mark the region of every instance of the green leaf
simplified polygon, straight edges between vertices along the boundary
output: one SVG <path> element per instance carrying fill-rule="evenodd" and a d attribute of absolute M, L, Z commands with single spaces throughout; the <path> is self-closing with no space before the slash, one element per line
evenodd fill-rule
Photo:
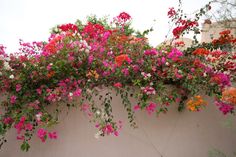
<path fill-rule="evenodd" d="M 22 151 L 26 151 L 27 152 L 29 150 L 30 146 L 28 143 L 29 142 L 24 141 L 22 145 L 21 144 L 21 149 Z"/>

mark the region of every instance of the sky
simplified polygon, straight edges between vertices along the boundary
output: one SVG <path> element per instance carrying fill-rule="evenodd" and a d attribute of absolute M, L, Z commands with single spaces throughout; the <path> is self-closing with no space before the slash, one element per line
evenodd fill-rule
<path fill-rule="evenodd" d="M 94 14 L 99 17 L 108 16 L 111 18 L 116 16 L 120 13 L 124 11 L 130 14 L 133 22 L 132 26 L 136 29 L 141 31 L 153 27 L 154 31 L 150 33 L 149 38 L 151 45 L 155 46 L 162 42 L 169 31 L 168 18 L 167 16 L 168 8 L 173 7 L 177 7 L 178 3 L 178 0 L 0 0 L 0 43 L 7 47 L 7 53 L 13 53 L 17 51 L 19 47 L 19 38 L 26 42 L 41 41 L 47 41 L 49 35 L 50 29 L 58 24 L 73 23 L 78 19 L 85 20 L 86 16 Z M 190 13 L 204 6 L 210 0 L 182 0 L 183 4 L 183 8 L 185 12 Z"/>

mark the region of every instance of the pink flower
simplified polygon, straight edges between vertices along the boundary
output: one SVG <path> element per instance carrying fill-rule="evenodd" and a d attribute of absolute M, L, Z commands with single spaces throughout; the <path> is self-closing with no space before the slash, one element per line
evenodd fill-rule
<path fill-rule="evenodd" d="M 36 117 L 36 121 L 39 122 L 41 121 L 42 113 L 43 112 L 40 112 L 35 115 Z"/>
<path fill-rule="evenodd" d="M 157 105 L 155 103 L 151 102 L 146 108 L 146 110 L 150 116 L 155 110 Z"/>
<path fill-rule="evenodd" d="M 39 88 L 37 89 L 36 90 L 39 95 L 43 94 L 42 93 L 42 90 Z"/>
<path fill-rule="evenodd" d="M 88 58 L 88 64 L 91 64 L 93 62 L 94 58 L 91 54 Z"/>
<path fill-rule="evenodd" d="M 117 136 L 119 136 L 119 132 L 118 131 L 114 131 L 114 135 Z"/>
<path fill-rule="evenodd" d="M 167 56 L 168 58 L 174 60 L 172 61 L 176 61 L 179 57 L 183 56 L 183 53 L 177 49 L 175 48 L 173 48 L 169 54 Z"/>
<path fill-rule="evenodd" d="M 16 87 L 16 92 L 19 92 L 21 90 L 22 86 L 19 84 L 17 84 Z"/>
<path fill-rule="evenodd" d="M 103 129 L 103 132 L 109 135 L 110 134 L 114 132 L 114 129 L 111 124 L 107 124 Z"/>
<path fill-rule="evenodd" d="M 50 71 L 52 67 L 52 63 L 51 63 L 47 66 L 47 70 Z"/>
<path fill-rule="evenodd" d="M 234 106 L 230 104 L 225 103 L 221 101 L 215 101 L 215 103 L 219 108 L 220 111 L 225 115 L 229 113 L 232 113 L 234 109 Z"/>
<path fill-rule="evenodd" d="M 33 125 L 31 123 L 27 123 L 26 125 L 25 123 L 25 129 L 31 131 L 33 129 Z"/>
<path fill-rule="evenodd" d="M 7 124 L 11 124 L 13 121 L 13 119 L 11 117 L 7 117 L 3 119 L 3 123 L 7 125 Z"/>
<path fill-rule="evenodd" d="M 134 111 L 137 111 L 141 109 L 139 105 L 138 104 L 133 107 Z"/>
<path fill-rule="evenodd" d="M 152 50 L 148 50 L 144 51 L 144 55 L 157 55 L 159 53 L 154 49 L 150 49 Z"/>
<path fill-rule="evenodd" d="M 123 12 L 119 14 L 118 19 L 120 19 L 124 21 L 125 22 L 129 20 L 130 18 L 131 20 L 131 17 L 128 13 L 124 12 Z"/>
<path fill-rule="evenodd" d="M 119 82 L 116 83 L 112 86 L 119 88 L 123 87 L 121 86 L 123 85 Z"/>
<path fill-rule="evenodd" d="M 73 92 L 73 96 L 75 96 L 79 97 L 81 95 L 82 91 L 82 90 L 78 88 L 79 89 L 75 89 L 77 90 Z"/>
<path fill-rule="evenodd" d="M 17 131 L 17 134 L 20 134 L 22 130 L 23 128 L 24 130 L 24 125 L 26 118 L 27 117 L 23 116 L 19 119 L 21 120 L 16 124 L 15 124 L 14 128 L 15 127 Z"/>
<path fill-rule="evenodd" d="M 40 128 L 37 133 L 37 136 L 42 140 L 40 141 L 45 142 L 47 136 L 47 132 L 44 128 Z"/>
<path fill-rule="evenodd" d="M 11 95 L 10 102 L 11 104 L 15 104 L 17 98 L 14 94 L 12 97 Z"/>
<path fill-rule="evenodd" d="M 129 74 L 129 69 L 127 68 L 125 68 L 121 70 L 124 75 L 124 76 L 128 76 Z"/>
<path fill-rule="evenodd" d="M 57 139 L 57 132 L 49 132 L 48 135 L 50 139 Z"/>
<path fill-rule="evenodd" d="M 17 140 L 24 140 L 26 138 L 22 135 L 20 136 L 19 134 L 17 137 Z"/>
<path fill-rule="evenodd" d="M 83 104 L 81 107 L 81 109 L 82 111 L 87 112 L 89 109 L 89 104 Z"/>

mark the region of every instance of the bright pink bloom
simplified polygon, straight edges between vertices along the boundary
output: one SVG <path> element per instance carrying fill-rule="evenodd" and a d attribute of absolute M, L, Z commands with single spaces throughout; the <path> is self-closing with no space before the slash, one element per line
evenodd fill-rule
<path fill-rule="evenodd" d="M 183 56 L 183 53 L 177 49 L 175 48 L 173 48 L 169 54 L 167 56 L 168 58 L 174 60 L 172 61 L 176 61 L 179 57 Z"/>
<path fill-rule="evenodd" d="M 79 87 L 78 89 L 75 89 L 77 90 L 73 92 L 73 96 L 75 96 L 79 97 L 81 95 L 82 91 Z"/>
<path fill-rule="evenodd" d="M 36 90 L 39 95 L 43 94 L 42 93 L 42 90 L 39 88 L 37 89 Z"/>
<path fill-rule="evenodd" d="M 114 135 L 117 136 L 119 136 L 119 132 L 118 131 L 114 131 Z"/>
<path fill-rule="evenodd" d="M 110 134 L 114 132 L 114 129 L 111 124 L 108 124 L 104 127 L 103 132 L 109 135 Z"/>
<path fill-rule="evenodd" d="M 19 134 L 17 137 L 17 140 L 24 140 L 26 138 L 22 135 L 20 136 Z"/>
<path fill-rule="evenodd" d="M 21 90 L 22 86 L 19 84 L 17 84 L 16 87 L 16 92 L 19 92 Z"/>
<path fill-rule="evenodd" d="M 48 135 L 50 139 L 57 139 L 57 132 L 49 132 Z"/>
<path fill-rule="evenodd" d="M 66 31 L 64 32 L 69 31 L 75 32 L 79 30 L 78 29 L 77 25 L 69 23 L 68 24 L 64 24 L 58 27 L 59 28 L 63 31 Z"/>
<path fill-rule="evenodd" d="M 14 95 L 12 97 L 11 95 L 10 102 L 11 104 L 15 104 L 16 102 L 17 97 Z"/>
<path fill-rule="evenodd" d="M 124 21 L 125 22 L 129 20 L 130 18 L 131 20 L 131 17 L 128 13 L 124 12 L 123 12 L 119 14 L 118 19 L 120 19 Z"/>
<path fill-rule="evenodd" d="M 81 110 L 85 112 L 87 112 L 88 111 L 90 106 L 88 105 L 90 104 L 84 104 L 81 106 Z"/>
<path fill-rule="evenodd" d="M 215 101 L 215 103 L 219 108 L 220 111 L 225 115 L 229 113 L 232 113 L 234 109 L 234 106 L 230 104 L 225 103 L 221 101 Z"/>
<path fill-rule="evenodd" d="M 121 72 L 125 75 L 123 76 L 128 76 L 129 74 L 129 69 L 127 68 L 122 69 Z"/>
<path fill-rule="evenodd" d="M 157 55 L 158 54 L 157 50 L 153 49 L 149 50 L 144 51 L 144 55 Z"/>
<path fill-rule="evenodd" d="M 3 123 L 7 125 L 7 124 L 11 124 L 13 121 L 13 119 L 11 117 L 7 117 L 3 119 Z"/>
<path fill-rule="evenodd" d="M 141 109 L 139 105 L 138 104 L 133 107 L 134 111 L 137 111 Z"/>
<path fill-rule="evenodd" d="M 47 136 L 47 132 L 44 128 L 40 128 L 37 133 L 37 136 L 42 140 L 40 141 L 45 142 Z"/>
<path fill-rule="evenodd" d="M 157 105 L 155 103 L 151 102 L 147 107 L 146 105 L 146 111 L 147 111 L 149 115 L 153 113 L 155 110 Z"/>
<path fill-rule="evenodd" d="M 47 70 L 50 71 L 52 66 L 50 63 L 48 66 L 47 64 Z"/>
<path fill-rule="evenodd" d="M 119 88 L 123 87 L 121 86 L 123 85 L 119 82 L 116 83 L 112 86 Z"/>
<path fill-rule="evenodd" d="M 172 6 L 170 9 L 169 7 L 168 16 L 169 18 L 173 17 L 175 14 L 176 16 L 176 12 L 174 8 Z"/>
<path fill-rule="evenodd" d="M 31 123 L 27 123 L 26 125 L 25 123 L 25 129 L 31 131 L 33 129 L 33 125 Z"/>
<path fill-rule="evenodd" d="M 88 64 L 91 64 L 93 62 L 94 58 L 91 54 L 88 58 Z"/>

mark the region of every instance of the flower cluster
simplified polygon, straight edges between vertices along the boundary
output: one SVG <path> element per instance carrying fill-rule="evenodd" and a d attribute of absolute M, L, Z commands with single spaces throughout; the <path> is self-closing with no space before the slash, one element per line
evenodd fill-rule
<path fill-rule="evenodd" d="M 201 109 L 207 105 L 207 104 L 202 98 L 200 95 L 196 95 L 198 96 L 195 96 L 186 103 L 187 104 L 187 108 L 191 111 L 200 111 Z"/>

